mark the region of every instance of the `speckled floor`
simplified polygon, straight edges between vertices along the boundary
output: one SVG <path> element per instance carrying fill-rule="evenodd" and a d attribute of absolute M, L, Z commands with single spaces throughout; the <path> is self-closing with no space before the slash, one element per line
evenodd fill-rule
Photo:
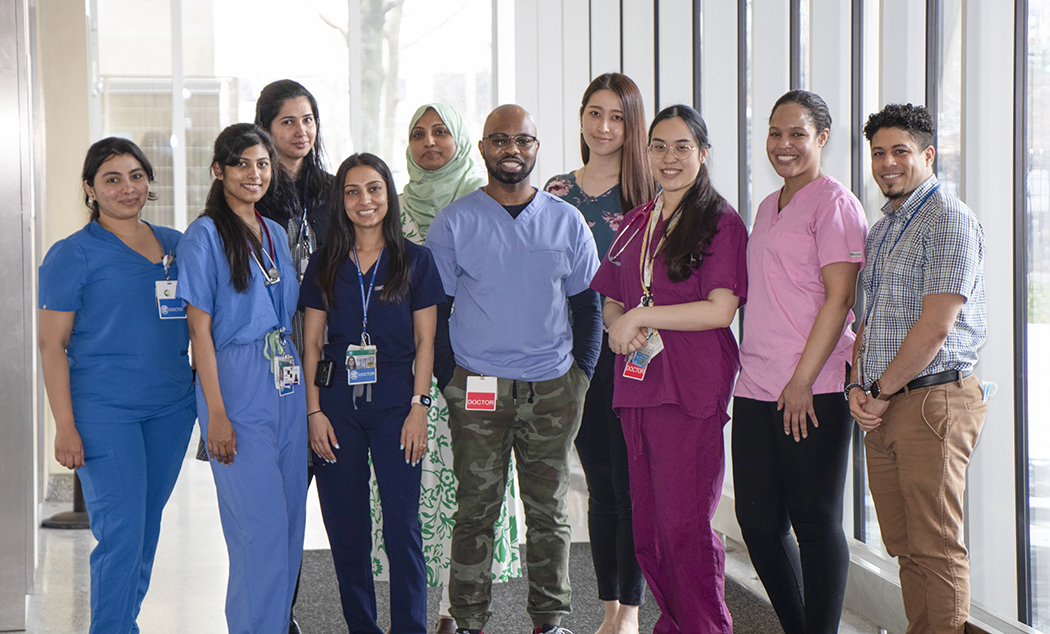
<path fill-rule="evenodd" d="M 225 633 L 224 602 L 228 562 L 218 514 L 214 487 L 208 465 L 192 459 L 192 452 L 188 452 L 181 476 L 166 510 L 150 588 L 137 623 L 145 634 L 188 633 Z M 95 543 L 89 531 L 39 530 L 40 558 L 34 594 L 27 598 L 27 632 L 34 634 L 79 634 L 88 632 L 89 600 L 88 556 Z M 589 634 L 587 623 L 600 623 L 601 608 L 596 599 L 587 547 L 579 544 L 573 549 L 574 614 L 576 634 Z M 742 546 L 730 542 L 727 554 L 727 575 L 757 594 L 753 596 L 739 595 L 747 602 L 746 612 L 770 610 Z M 303 632 L 314 634 L 345 631 L 345 624 L 339 623 L 337 606 L 331 606 L 332 598 L 320 593 L 333 591 L 334 583 L 326 590 L 304 586 L 300 600 L 308 613 L 319 603 L 330 606 L 317 615 L 316 627 Z M 511 611 L 524 616 L 524 581 L 519 579 L 520 588 L 500 589 L 495 609 L 502 617 L 489 628 L 490 634 L 519 630 Z M 576 539 L 586 539 L 586 490 L 582 473 L 576 464 L 570 496 L 570 514 Z M 312 551 L 325 551 L 328 545 L 314 490 L 310 491 L 305 549 Z M 753 632 L 765 634 L 778 631 L 765 617 L 758 619 L 734 612 L 738 634 Z M 847 612 L 839 630 L 844 634 L 875 633 L 874 626 Z M 321 567 L 331 564 L 327 552 L 314 552 L 306 557 Z M 43 516 L 69 509 L 69 503 L 46 503 Z M 431 592 L 431 612 L 436 613 L 437 595 Z M 515 623 L 513 629 L 503 630 L 502 622 Z M 656 609 L 651 597 L 647 612 Z"/>

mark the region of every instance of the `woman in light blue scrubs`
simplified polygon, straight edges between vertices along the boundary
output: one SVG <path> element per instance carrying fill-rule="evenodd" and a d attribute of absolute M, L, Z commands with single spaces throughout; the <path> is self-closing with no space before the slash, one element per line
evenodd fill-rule
<path fill-rule="evenodd" d="M 229 634 L 275 634 L 288 632 L 290 607 L 301 560 L 305 521 L 307 439 L 304 388 L 299 384 L 300 360 L 290 336 L 299 287 L 284 228 L 256 212 L 255 205 L 272 190 L 272 170 L 278 154 L 267 132 L 252 124 L 235 124 L 222 131 L 215 142 L 212 166 L 215 179 L 200 217 L 188 227 L 176 253 L 183 268 L 177 294 L 185 303 L 199 381 L 196 392 L 201 434 L 205 438 L 218 495 L 220 514 L 230 562 L 226 609 Z"/>
<path fill-rule="evenodd" d="M 39 343 L 46 390 L 56 424 L 55 457 L 65 468 L 78 469 L 93 534 L 99 542 L 91 554 L 91 633 L 138 633 L 136 619 L 149 582 L 159 536 L 162 512 L 178 477 L 195 418 L 192 376 L 187 354 L 188 334 L 183 305 L 171 294 L 179 273 L 173 257 L 182 234 L 172 229 L 152 226 L 140 219 L 140 210 L 156 196 L 148 190 L 155 172 L 137 144 L 124 139 L 106 138 L 90 146 L 81 175 L 92 220 L 85 227 L 51 246 L 39 270 Z"/>

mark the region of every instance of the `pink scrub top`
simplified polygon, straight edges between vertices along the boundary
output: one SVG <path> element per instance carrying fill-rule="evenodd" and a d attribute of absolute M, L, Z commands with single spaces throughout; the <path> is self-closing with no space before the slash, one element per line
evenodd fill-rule
<path fill-rule="evenodd" d="M 738 351 L 735 337 L 729 327 L 695 332 L 659 330 L 665 347 L 650 363 L 643 381 L 623 377 L 625 355 L 616 355 L 613 403 L 614 408 L 647 408 L 670 404 L 678 405 L 688 416 L 706 419 L 717 416 L 724 422 L 728 420 L 727 409 L 734 379 L 739 368 Z M 669 305 L 705 300 L 712 290 L 723 288 L 733 291 L 743 305 L 747 298 L 746 250 L 747 234 L 745 225 L 735 210 L 727 205 L 718 221 L 717 230 L 699 267 L 684 282 L 672 283 L 668 278 L 666 262 L 662 253 L 657 256 L 653 265 L 652 291 L 655 305 Z M 591 288 L 631 309 L 638 306 L 642 293 L 639 265 L 643 231 L 649 212 L 653 205 L 652 201 L 628 214 L 591 284 Z M 659 219 L 652 241 L 655 246 L 664 234 L 665 220 Z"/>
<path fill-rule="evenodd" d="M 747 247 L 747 265 L 750 284 L 749 303 L 745 314 L 740 356 L 742 367 L 734 395 L 764 401 L 776 401 L 795 371 L 817 315 L 825 300 L 821 268 L 831 263 L 850 262 L 862 264 L 867 225 L 861 204 L 849 190 L 833 178 L 824 175 L 803 187 L 783 210 L 777 211 L 780 190 L 773 192 L 759 206 Z M 844 389 L 845 366 L 850 360 L 855 335 L 849 326 L 855 319 L 850 310 L 836 345 L 813 385 L 813 394 L 840 392 Z"/>

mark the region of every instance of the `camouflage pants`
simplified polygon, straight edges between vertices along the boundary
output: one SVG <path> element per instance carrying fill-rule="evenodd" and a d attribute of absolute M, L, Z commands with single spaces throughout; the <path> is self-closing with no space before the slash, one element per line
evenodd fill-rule
<path fill-rule="evenodd" d="M 482 629 L 490 616 L 491 576 L 495 522 L 501 510 L 512 448 L 515 453 L 521 496 L 528 528 L 526 536 L 526 565 L 529 585 L 527 611 L 535 626 L 558 623 L 570 610 L 571 591 L 567 572 L 571 534 L 568 520 L 566 496 L 569 485 L 569 452 L 579 428 L 588 379 L 576 365 L 558 379 L 533 382 L 498 379 L 496 411 L 465 411 L 466 381 L 471 372 L 459 366 L 444 393 L 448 402 L 458 502 L 451 544 L 450 597 L 452 615 L 460 628 Z"/>

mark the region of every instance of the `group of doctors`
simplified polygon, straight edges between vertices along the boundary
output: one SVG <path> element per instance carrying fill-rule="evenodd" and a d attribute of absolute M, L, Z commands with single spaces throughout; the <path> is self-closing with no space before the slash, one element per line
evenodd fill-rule
<path fill-rule="evenodd" d="M 315 474 L 349 625 L 371 632 L 376 620 L 370 549 L 369 460 L 378 482 L 392 585 L 394 632 L 425 631 L 427 567 L 418 517 L 422 461 L 434 438 L 432 402 L 441 396 L 431 379 L 438 305 L 445 299 L 431 254 L 416 244 L 439 209 L 482 184 L 469 157 L 472 148 L 456 112 L 435 103 L 413 116 L 408 158 L 412 180 L 399 200 L 388 165 L 370 153 L 351 156 L 332 177 L 324 171 L 315 99 L 297 82 L 282 79 L 262 90 L 255 123 L 230 125 L 215 139 L 212 185 L 202 214 L 181 234 L 140 220 L 155 172 L 142 151 L 131 141 L 109 137 L 90 146 L 81 178 L 91 219 L 84 228 L 52 246 L 40 268 L 40 349 L 48 397 L 56 423 L 55 456 L 62 465 L 79 471 L 97 545 L 91 556 L 91 632 L 138 632 L 135 620 L 148 585 L 164 505 L 175 485 L 195 417 L 213 470 L 231 565 L 226 610 L 230 632 L 279 632 L 288 627 L 301 561 L 308 473 Z M 848 189 L 821 170 L 821 152 L 831 133 L 831 116 L 819 95 L 789 91 L 771 108 L 767 157 L 785 184 L 759 204 L 751 234 L 709 180 L 707 124 L 688 106 L 664 108 L 647 128 L 639 89 L 627 76 L 612 72 L 595 79 L 584 93 L 580 112 L 582 168 L 550 179 L 544 188 L 578 207 L 591 228 L 603 263 L 591 285 L 605 297 L 603 346 L 576 441 L 589 489 L 588 529 L 605 619 L 601 634 L 635 632 L 647 578 L 666 617 L 686 631 L 730 631 L 732 622 L 723 600 L 723 547 L 710 527 L 724 472 L 722 430 L 734 398 L 733 455 L 738 517 L 752 557 L 787 631 L 836 631 L 850 558 L 840 523 L 851 418 L 842 393 L 853 346 L 851 306 L 867 228 L 861 205 Z M 740 351 L 729 327 L 743 302 L 748 302 Z M 805 600 L 793 590 L 805 576 Z"/>

